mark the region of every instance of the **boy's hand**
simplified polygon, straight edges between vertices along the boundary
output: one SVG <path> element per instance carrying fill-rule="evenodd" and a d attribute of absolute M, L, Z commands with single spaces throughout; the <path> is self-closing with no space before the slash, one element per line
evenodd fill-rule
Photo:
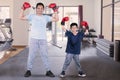
<path fill-rule="evenodd" d="M 62 21 L 61 22 L 62 28 L 65 32 L 66 31 L 65 24 L 66 21 L 69 21 L 69 17 L 63 17 Z"/>
<path fill-rule="evenodd" d="M 27 10 L 26 9 L 31 7 L 30 3 L 26 2 L 24 2 L 22 8 L 23 10 Z"/>
<path fill-rule="evenodd" d="M 88 23 L 86 21 L 82 21 L 80 24 L 83 29 L 89 29 Z"/>
<path fill-rule="evenodd" d="M 85 35 L 89 35 L 89 33 L 88 28 L 85 32 Z"/>
<path fill-rule="evenodd" d="M 61 26 L 62 24 L 64 26 L 66 21 L 69 21 L 69 17 L 64 17 L 61 22 Z"/>

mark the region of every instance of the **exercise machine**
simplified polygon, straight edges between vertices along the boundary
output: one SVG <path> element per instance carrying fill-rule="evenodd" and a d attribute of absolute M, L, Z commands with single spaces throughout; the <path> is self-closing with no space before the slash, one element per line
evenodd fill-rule
<path fill-rule="evenodd" d="M 12 19 L 8 18 L 4 20 L 1 19 L 0 22 L 0 52 L 3 51 L 11 50 L 10 51 L 16 50 L 16 49 L 12 47 L 13 39 L 13 35 L 11 25 L 11 20 Z"/>

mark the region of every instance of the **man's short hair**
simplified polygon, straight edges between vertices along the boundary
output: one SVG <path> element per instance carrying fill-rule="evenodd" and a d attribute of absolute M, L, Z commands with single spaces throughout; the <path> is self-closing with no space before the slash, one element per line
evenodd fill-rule
<path fill-rule="evenodd" d="M 36 9 L 39 5 L 43 6 L 44 9 L 44 4 L 40 2 L 41 3 L 37 3 L 36 5 Z"/>

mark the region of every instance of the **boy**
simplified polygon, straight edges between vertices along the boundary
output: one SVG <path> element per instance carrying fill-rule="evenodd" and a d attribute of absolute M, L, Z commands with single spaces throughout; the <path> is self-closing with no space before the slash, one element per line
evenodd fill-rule
<path fill-rule="evenodd" d="M 30 33 L 31 37 L 30 38 L 29 53 L 27 65 L 27 70 L 24 76 L 27 77 L 31 76 L 31 72 L 35 57 L 38 52 L 39 52 L 42 60 L 46 69 L 46 76 L 53 77 L 54 77 L 54 74 L 51 72 L 48 60 L 47 42 L 46 31 L 46 24 L 50 21 L 58 21 L 58 17 L 57 13 L 53 13 L 56 14 L 52 17 L 45 15 L 43 15 L 44 8 L 44 4 L 42 3 L 37 3 L 36 8 L 36 13 L 34 14 L 30 14 L 26 16 L 24 14 L 25 9 L 29 8 L 29 4 L 27 3 L 26 2 L 21 10 L 20 15 L 20 19 L 23 20 L 28 20 L 31 24 L 31 29 Z"/>
<path fill-rule="evenodd" d="M 80 61 L 79 57 L 81 49 L 80 46 L 81 48 L 81 42 L 84 36 L 84 31 L 83 30 L 81 31 L 78 30 L 78 25 L 75 23 L 71 23 L 70 27 L 70 31 L 69 31 L 64 27 L 66 19 L 63 19 L 62 23 L 61 21 L 62 28 L 65 32 L 65 36 L 66 35 L 68 39 L 67 44 L 66 51 L 67 55 L 66 53 L 66 58 L 63 66 L 62 71 L 60 75 L 60 77 L 65 77 L 65 73 L 67 68 L 71 62 L 73 58 L 74 62 L 75 61 L 78 72 L 78 76 L 85 77 L 86 75 L 82 70 L 81 68 Z"/>

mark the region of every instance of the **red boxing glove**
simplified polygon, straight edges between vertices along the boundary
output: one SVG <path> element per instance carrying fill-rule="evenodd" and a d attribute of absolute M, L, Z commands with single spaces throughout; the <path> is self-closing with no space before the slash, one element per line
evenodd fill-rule
<path fill-rule="evenodd" d="M 49 8 L 52 8 L 54 12 L 58 12 L 58 6 L 57 8 L 56 3 L 51 3 L 49 6 Z"/>
<path fill-rule="evenodd" d="M 88 28 L 88 23 L 86 21 L 82 21 L 81 24 L 82 28 L 84 26 L 87 30 Z"/>
<path fill-rule="evenodd" d="M 64 17 L 61 22 L 61 25 L 65 25 L 65 22 L 68 21 L 69 21 L 69 17 Z"/>
<path fill-rule="evenodd" d="M 31 7 L 30 3 L 26 2 L 24 2 L 22 8 L 23 10 L 27 10 L 26 9 Z"/>

